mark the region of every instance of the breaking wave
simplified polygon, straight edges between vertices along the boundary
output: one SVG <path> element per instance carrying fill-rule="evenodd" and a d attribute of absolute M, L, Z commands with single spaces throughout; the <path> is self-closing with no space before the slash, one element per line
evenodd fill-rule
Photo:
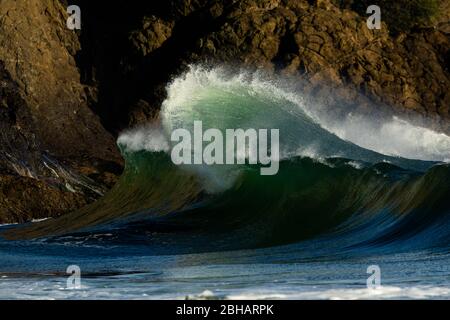
<path fill-rule="evenodd" d="M 184 252 L 224 250 L 262 247 L 329 237 L 334 245 L 332 250 L 349 251 L 363 248 L 448 247 L 450 236 L 449 216 L 450 212 L 450 167 L 444 162 L 450 160 L 450 136 L 413 125 L 397 117 L 379 123 L 365 116 L 351 114 L 337 121 L 322 107 L 316 105 L 281 79 L 268 78 L 257 72 L 230 72 L 223 67 L 208 68 L 193 65 L 185 74 L 173 80 L 167 88 L 168 95 L 163 104 L 158 123 L 129 130 L 120 135 L 118 143 L 126 162 L 125 171 L 116 186 L 98 202 L 63 217 L 9 230 L 5 235 L 10 238 L 29 238 L 44 237 L 54 242 L 70 234 L 78 240 L 88 235 L 109 233 L 109 243 L 134 243 L 152 247 L 157 253 L 159 247 Z M 260 165 L 174 165 L 170 158 L 170 133 L 179 127 L 191 130 L 195 120 L 202 120 L 204 128 L 280 129 L 280 170 L 276 176 L 260 176 Z"/>

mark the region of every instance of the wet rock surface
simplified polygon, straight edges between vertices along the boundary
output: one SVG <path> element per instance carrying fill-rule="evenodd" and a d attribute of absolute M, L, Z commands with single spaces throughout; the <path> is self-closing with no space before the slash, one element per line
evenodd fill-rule
<path fill-rule="evenodd" d="M 65 27 L 66 16 L 64 7 L 59 1 L 0 1 L 0 10 L 0 179 L 1 190 L 0 197 L 0 223 L 17 221 L 22 222 L 33 218 L 59 215 L 77 208 L 99 197 L 102 192 L 91 192 L 89 187 L 83 187 L 85 178 L 75 170 L 76 166 L 64 166 L 63 163 L 75 162 L 75 159 L 84 159 L 95 172 L 96 163 L 116 163 L 117 168 L 121 166 L 122 161 L 116 147 L 114 137 L 102 127 L 99 119 L 88 107 L 84 85 L 80 83 L 79 73 L 74 57 L 79 47 L 78 36 Z M 107 185 L 112 183 L 101 181 L 101 176 L 97 181 L 87 178 L 94 189 L 105 190 Z M 114 174 L 121 173 L 119 168 Z"/>

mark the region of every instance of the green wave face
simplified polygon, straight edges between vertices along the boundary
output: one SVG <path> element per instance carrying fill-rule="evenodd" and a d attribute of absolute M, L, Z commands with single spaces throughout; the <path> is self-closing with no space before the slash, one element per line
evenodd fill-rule
<path fill-rule="evenodd" d="M 142 228 L 142 236 L 146 237 L 155 225 L 169 233 L 212 234 L 227 240 L 232 248 L 264 246 L 309 239 L 331 231 L 350 234 L 372 220 L 379 224 L 379 232 L 369 236 L 387 241 L 420 231 L 449 213 L 449 169 L 447 165 L 389 155 L 365 148 L 341 137 L 352 135 L 344 130 L 355 129 L 343 122 L 341 130 L 331 131 L 332 125 L 297 93 L 287 90 L 277 82 L 265 80 L 255 73 L 227 73 L 226 69 L 205 69 L 194 66 L 189 72 L 173 81 L 168 87 L 168 96 L 162 107 L 159 123 L 126 131 L 119 138 L 118 143 L 126 162 L 124 174 L 114 188 L 100 201 L 56 220 L 44 222 L 12 232 L 9 236 L 30 238 L 68 233 L 82 230 L 88 232 L 106 224 L 124 234 L 135 233 Z M 278 129 L 280 133 L 280 145 L 281 159 L 279 171 L 275 176 L 264 176 L 260 174 L 261 165 L 174 165 L 169 153 L 175 143 L 169 140 L 174 129 L 183 128 L 193 133 L 193 121 L 202 121 L 204 129 Z M 439 147 L 430 152 L 418 145 L 414 147 L 419 153 L 418 157 L 439 160 L 446 158 L 445 137 L 440 136 Z M 358 234 L 355 243 L 367 241 L 368 236 Z M 411 217 L 424 224 L 410 224 Z M 439 231 L 439 237 L 445 237 L 445 232 Z M 402 226 L 401 230 L 395 229 L 396 225 Z"/>
<path fill-rule="evenodd" d="M 280 151 L 282 160 L 297 156 L 303 156 L 319 159 L 334 157 L 341 157 L 371 163 L 388 162 L 408 169 L 425 170 L 430 167 L 430 163 L 406 159 L 414 149 L 415 154 L 412 159 L 439 161 L 450 159 L 450 137 L 432 132 L 424 128 L 413 127 L 395 118 L 377 128 L 377 120 L 368 119 L 349 114 L 348 119 L 340 120 L 330 119 L 329 112 L 321 105 L 316 105 L 281 80 L 266 79 L 261 73 L 230 72 L 225 68 L 205 69 L 193 66 L 189 72 L 173 81 L 168 87 L 168 95 L 163 104 L 160 116 L 162 137 L 170 144 L 170 135 L 175 129 L 182 128 L 189 130 L 193 136 L 193 121 L 203 121 L 203 129 L 216 128 L 223 132 L 227 129 L 278 129 L 280 133 Z M 119 138 L 119 143 L 140 140 L 135 137 L 141 135 L 149 128 L 139 128 L 125 133 Z M 154 150 L 141 144 L 139 149 Z M 392 132 L 392 136 L 387 139 L 385 133 Z M 383 151 L 399 149 L 397 153 Z M 337 105 L 332 107 L 341 108 Z"/>

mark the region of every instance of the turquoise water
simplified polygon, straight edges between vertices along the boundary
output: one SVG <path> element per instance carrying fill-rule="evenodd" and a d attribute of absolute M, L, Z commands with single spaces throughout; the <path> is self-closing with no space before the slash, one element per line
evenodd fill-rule
<path fill-rule="evenodd" d="M 59 218 L 24 225 L 0 226 L 0 298 L 73 299 L 85 298 L 114 299 L 393 299 L 448 299 L 450 295 L 450 182 L 450 137 L 393 117 L 381 120 L 351 114 L 337 120 L 323 107 L 312 103 L 282 79 L 267 79 L 257 73 L 231 72 L 222 68 L 206 69 L 195 65 L 185 74 L 175 79 L 168 87 L 168 96 L 163 105 L 158 123 L 129 130 L 121 134 L 118 143 L 126 162 L 125 171 L 116 186 L 96 203 Z M 177 128 L 192 130 L 194 121 L 202 121 L 205 128 L 279 129 L 280 135 L 280 169 L 275 176 L 260 176 L 260 165 L 213 166 L 201 165 L 174 165 L 170 158 L 170 133 Z M 81 269 L 81 289 L 68 288 L 66 270 L 72 264 Z M 381 269 L 381 288 L 367 289 L 368 268 L 375 265 Z"/>

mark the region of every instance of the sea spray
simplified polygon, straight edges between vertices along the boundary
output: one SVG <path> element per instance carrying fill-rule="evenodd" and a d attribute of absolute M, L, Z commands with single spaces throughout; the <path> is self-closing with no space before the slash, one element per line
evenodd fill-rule
<path fill-rule="evenodd" d="M 173 163 L 177 165 L 199 165 L 203 164 L 210 165 L 224 165 L 245 164 L 246 160 L 250 164 L 260 164 L 269 166 L 260 168 L 261 175 L 273 175 L 277 173 L 279 168 L 279 129 L 270 129 L 270 148 L 268 145 L 268 129 L 262 129 L 256 130 L 251 128 L 244 131 L 243 129 L 226 129 L 224 135 L 220 129 L 210 128 L 203 132 L 203 128 L 202 121 L 194 121 L 193 137 L 187 129 L 181 128 L 175 129 L 171 135 L 171 142 L 176 142 L 171 151 L 171 158 Z M 204 142 L 210 142 L 204 147 Z"/>
<path fill-rule="evenodd" d="M 208 69 L 193 66 L 187 73 L 175 79 L 167 88 L 168 96 L 163 104 L 158 124 L 123 132 L 118 141 L 126 162 L 125 172 L 112 190 L 98 202 L 53 221 L 45 221 L 13 232 L 9 237 L 32 237 L 67 233 L 89 227 L 112 233 L 117 241 L 151 242 L 153 251 L 169 243 L 171 251 L 192 252 L 199 250 L 223 250 L 270 246 L 315 238 L 323 234 L 339 230 L 333 242 L 343 247 L 365 246 L 427 247 L 444 243 L 450 233 L 447 221 L 450 173 L 448 165 L 433 162 L 408 159 L 381 153 L 358 145 L 356 137 L 343 139 L 339 136 L 352 133 L 356 126 L 346 125 L 344 117 L 334 123 L 315 109 L 300 91 L 288 91 L 280 79 L 269 81 L 248 73 L 226 74 L 221 67 Z M 193 123 L 198 120 L 207 128 L 214 128 L 224 132 L 231 128 L 262 130 L 279 128 L 280 161 L 278 174 L 270 176 L 260 175 L 261 164 L 207 165 L 175 165 L 170 158 L 171 143 L 170 136 L 173 131 L 182 128 L 193 134 Z M 442 140 L 434 147 L 434 155 L 427 153 L 418 139 L 414 141 L 404 139 L 405 146 L 417 151 L 411 158 L 445 159 L 450 152 L 445 143 L 449 136 L 441 135 Z M 373 135 L 372 139 L 384 139 L 387 145 L 402 142 L 401 136 L 389 138 L 376 136 L 381 123 L 365 124 L 369 119 L 349 113 L 348 118 L 360 124 L 355 135 L 361 137 Z M 438 133 L 408 124 L 418 132 Z M 115 228 L 111 229 L 106 223 L 114 223 Z"/>

